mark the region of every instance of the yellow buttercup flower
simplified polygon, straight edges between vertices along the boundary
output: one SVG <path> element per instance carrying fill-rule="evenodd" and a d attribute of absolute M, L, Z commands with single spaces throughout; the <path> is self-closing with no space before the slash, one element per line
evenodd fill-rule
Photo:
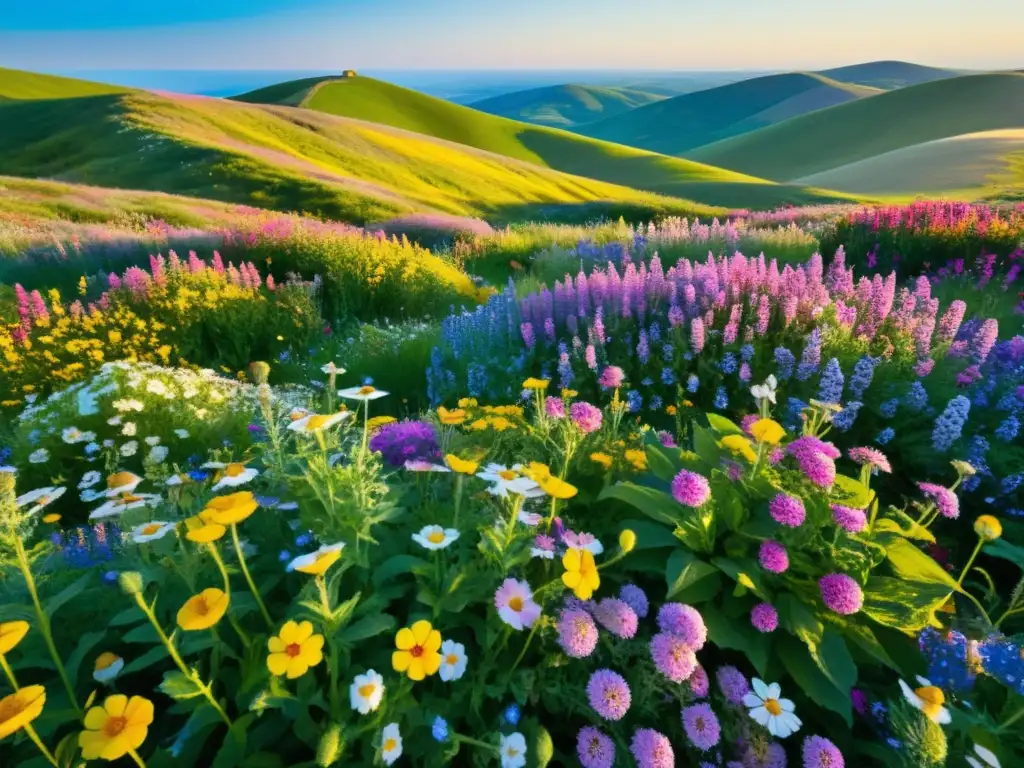
<path fill-rule="evenodd" d="M 667 414 L 673 416 L 677 414 L 678 410 L 675 405 L 668 405 L 665 410 Z"/>
<path fill-rule="evenodd" d="M 496 431 L 501 432 L 514 428 L 514 424 L 503 416 L 497 416 L 490 419 L 490 424 Z"/>
<path fill-rule="evenodd" d="M 250 517 L 259 505 L 250 491 L 244 491 L 236 493 L 215 497 L 208 502 L 201 515 L 205 521 L 225 526 L 239 523 Z"/>
<path fill-rule="evenodd" d="M 578 391 L 570 389 L 564 388 L 561 391 L 561 397 L 566 400 L 574 398 L 578 395 Z"/>
<path fill-rule="evenodd" d="M 288 620 L 283 626 L 277 636 L 269 638 L 268 645 L 269 653 L 266 664 L 272 675 L 285 675 L 290 679 L 301 677 L 312 667 L 316 666 L 323 661 L 323 648 L 325 640 L 323 635 L 313 633 L 313 624 L 308 621 L 297 622 Z"/>
<path fill-rule="evenodd" d="M 568 499 L 574 497 L 578 491 L 576 487 L 552 474 L 548 466 L 538 462 L 531 462 L 523 473 L 532 480 L 548 495 L 556 499 Z"/>
<path fill-rule="evenodd" d="M 606 469 L 606 470 L 611 468 L 614 459 L 608 454 L 601 452 L 594 452 L 589 455 L 590 460 Z"/>
<path fill-rule="evenodd" d="M 483 419 L 477 419 L 469 425 L 469 429 L 473 431 L 482 431 L 488 429 L 488 422 Z"/>
<path fill-rule="evenodd" d="M 409 628 L 403 628 L 396 634 L 395 643 L 397 649 L 392 654 L 392 666 L 395 671 L 407 674 L 412 681 L 419 681 L 438 672 L 441 662 L 440 649 L 442 642 L 440 632 L 432 627 L 430 621 L 422 620 L 416 622 Z"/>
<path fill-rule="evenodd" d="M 777 445 L 785 435 L 785 431 L 782 426 L 772 419 L 763 418 L 756 421 L 750 428 L 750 434 L 759 442 L 771 445 Z"/>
<path fill-rule="evenodd" d="M 78 744 L 82 749 L 82 757 L 87 760 L 100 759 L 111 761 L 116 760 L 139 748 L 144 742 L 154 718 L 154 707 L 151 701 L 141 696 L 128 697 L 122 694 L 115 694 L 106 698 L 102 706 L 96 706 L 89 709 L 84 718 L 85 730 L 79 734 Z"/>
<path fill-rule="evenodd" d="M 8 622 L 0 623 L 0 655 L 7 654 L 17 646 L 27 634 L 30 628 L 28 622 L 19 620 Z"/>
<path fill-rule="evenodd" d="M 563 555 L 562 563 L 565 570 L 561 578 L 566 587 L 573 590 L 574 594 L 581 600 L 589 600 L 600 584 L 600 580 L 593 554 L 589 550 L 583 549 L 571 548 Z"/>
<path fill-rule="evenodd" d="M 974 524 L 974 529 L 977 535 L 985 541 L 993 541 L 1000 538 L 1002 534 L 1002 527 L 1000 521 L 992 515 L 981 515 L 976 520 Z"/>
<path fill-rule="evenodd" d="M 625 460 L 638 471 L 642 471 L 647 469 L 647 457 L 645 452 L 637 449 L 627 449 L 623 455 Z"/>
<path fill-rule="evenodd" d="M 46 695 L 45 688 L 40 685 L 33 685 L 24 687 L 12 694 L 0 699 L 0 739 L 3 739 L 30 724 L 41 714 L 45 703 Z"/>
<path fill-rule="evenodd" d="M 210 543 L 218 540 L 224 536 L 226 532 L 226 527 L 214 522 L 208 522 L 199 516 L 185 520 L 186 526 L 186 538 L 191 541 L 197 543 Z"/>
<path fill-rule="evenodd" d="M 719 444 L 735 456 L 741 456 L 751 463 L 757 460 L 757 453 L 755 452 L 749 439 L 737 434 L 731 434 L 723 437 Z"/>
<path fill-rule="evenodd" d="M 478 404 L 476 398 L 460 398 L 457 404 L 460 409 L 476 407 Z"/>
<path fill-rule="evenodd" d="M 530 377 L 523 382 L 522 389 L 533 390 L 545 390 L 549 387 L 550 381 L 547 380 Z"/>
<path fill-rule="evenodd" d="M 457 473 L 469 475 L 475 475 L 479 467 L 479 463 L 469 460 L 465 460 L 458 457 L 453 454 L 446 454 L 445 459 L 450 469 Z"/>
<path fill-rule="evenodd" d="M 209 588 L 187 600 L 177 614 L 177 623 L 184 631 L 198 631 L 208 629 L 218 623 L 225 613 L 229 605 L 229 597 L 225 592 L 217 588 Z"/>
<path fill-rule="evenodd" d="M 443 406 L 439 406 L 437 410 L 438 418 L 442 424 L 451 426 L 460 425 L 465 422 L 467 416 L 465 411 L 461 408 L 449 410 Z"/>

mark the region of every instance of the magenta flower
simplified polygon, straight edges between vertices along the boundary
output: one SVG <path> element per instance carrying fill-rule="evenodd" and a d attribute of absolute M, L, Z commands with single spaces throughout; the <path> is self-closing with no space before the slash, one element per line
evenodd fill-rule
<path fill-rule="evenodd" d="M 711 495 L 710 485 L 704 476 L 684 469 L 677 474 L 671 484 L 672 494 L 675 500 L 684 506 L 699 507 L 708 502 Z"/>
<path fill-rule="evenodd" d="M 608 366 L 602 372 L 599 378 L 599 383 L 602 388 L 607 389 L 614 389 L 620 387 L 625 379 L 624 373 L 622 369 L 616 366 Z"/>
<path fill-rule="evenodd" d="M 696 668 L 686 682 L 694 696 L 698 698 L 705 698 L 708 694 L 710 690 L 710 681 L 707 672 L 699 662 Z"/>
<path fill-rule="evenodd" d="M 674 768 L 674 754 L 669 739 L 662 734 L 652 729 L 643 728 L 635 732 L 630 745 L 630 750 L 639 768 Z"/>
<path fill-rule="evenodd" d="M 636 635 L 638 624 L 638 616 L 626 602 L 615 598 L 603 598 L 593 610 L 593 616 L 602 627 L 620 639 L 630 639 Z"/>
<path fill-rule="evenodd" d="M 892 469 L 890 463 L 884 453 L 874 448 L 868 447 L 855 447 L 848 450 L 848 457 L 860 465 L 869 465 L 875 470 L 887 473 L 891 473 Z"/>
<path fill-rule="evenodd" d="M 751 623 L 757 630 L 763 633 L 772 633 L 778 626 L 779 617 L 776 609 L 768 603 L 762 602 L 755 606 L 751 612 Z"/>
<path fill-rule="evenodd" d="M 701 651 L 707 639 L 707 629 L 702 617 L 698 610 L 691 606 L 678 603 L 666 603 L 658 610 L 657 623 L 660 630 L 680 637 L 686 645 L 695 651 Z"/>
<path fill-rule="evenodd" d="M 743 417 L 740 423 L 740 427 L 745 434 L 750 435 L 752 425 L 757 422 L 761 418 L 759 414 L 754 413 L 752 414 L 748 414 Z"/>
<path fill-rule="evenodd" d="M 832 504 L 831 507 L 834 522 L 850 534 L 857 534 L 864 530 L 867 526 L 867 519 L 864 511 L 836 504 Z"/>
<path fill-rule="evenodd" d="M 806 511 L 803 503 L 800 498 L 783 493 L 778 493 L 769 503 L 769 511 L 772 518 L 778 523 L 785 526 L 795 528 L 803 524 L 806 517 Z"/>
<path fill-rule="evenodd" d="M 829 739 L 815 735 L 807 737 L 804 741 L 802 747 L 802 753 L 804 768 L 844 768 L 845 763 L 841 752 Z"/>
<path fill-rule="evenodd" d="M 574 658 L 584 658 L 589 656 L 595 649 L 599 639 L 599 633 L 594 621 L 586 611 L 580 610 L 562 610 L 557 624 L 558 640 L 560 646 L 567 655 Z"/>
<path fill-rule="evenodd" d="M 577 738 L 577 754 L 583 768 L 613 768 L 615 761 L 616 752 L 614 743 L 611 738 L 592 726 L 584 726 L 579 732 Z"/>
<path fill-rule="evenodd" d="M 708 703 L 699 703 L 682 709 L 682 723 L 688 739 L 694 747 L 704 752 L 710 750 L 719 743 L 721 736 L 721 728 L 717 717 Z"/>
<path fill-rule="evenodd" d="M 951 491 L 943 486 L 931 483 L 923 483 L 919 482 L 917 484 L 922 493 L 934 503 L 941 515 L 949 519 L 957 519 L 960 513 L 958 497 Z"/>
<path fill-rule="evenodd" d="M 627 712 L 631 703 L 631 696 L 629 687 L 624 678 L 614 671 L 607 669 L 601 669 L 594 672 L 591 676 L 586 689 L 590 705 L 600 716 L 607 720 L 614 721 L 620 720 Z"/>
<path fill-rule="evenodd" d="M 759 561 L 762 567 L 769 572 L 777 574 L 785 572 L 789 566 L 789 561 L 788 554 L 784 546 L 779 542 L 772 540 L 767 540 L 761 543 L 759 551 Z"/>
<path fill-rule="evenodd" d="M 719 689 L 726 700 L 735 705 L 741 704 L 744 696 L 750 692 L 750 686 L 748 680 L 736 666 L 727 665 L 717 669 L 716 678 Z"/>
<path fill-rule="evenodd" d="M 656 667 L 664 676 L 673 682 L 680 683 L 688 679 L 693 673 L 697 667 L 697 661 L 693 649 L 678 635 L 663 632 L 655 635 L 650 642 L 650 652 Z"/>
<path fill-rule="evenodd" d="M 819 587 L 822 598 L 827 608 L 841 615 L 851 615 L 860 611 L 863 603 L 863 593 L 858 583 L 851 577 L 842 573 L 834 573 L 822 577 L 819 581 Z"/>
<path fill-rule="evenodd" d="M 586 402 L 581 401 L 573 403 L 570 407 L 570 415 L 575 424 L 586 434 L 594 432 L 601 428 L 603 417 L 601 410 Z"/>
<path fill-rule="evenodd" d="M 549 397 L 545 399 L 545 411 L 547 416 L 556 419 L 561 419 L 565 417 L 565 404 L 561 397 Z"/>

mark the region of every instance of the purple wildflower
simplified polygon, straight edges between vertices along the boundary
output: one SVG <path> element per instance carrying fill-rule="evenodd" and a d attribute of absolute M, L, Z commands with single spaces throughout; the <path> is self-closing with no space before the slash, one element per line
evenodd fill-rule
<path fill-rule="evenodd" d="M 892 469 L 890 463 L 884 453 L 876 449 L 869 447 L 855 447 L 848 450 L 848 457 L 855 462 L 862 465 L 870 465 L 875 470 L 887 473 L 891 473 Z"/>
<path fill-rule="evenodd" d="M 777 611 L 772 605 L 766 602 L 763 602 L 756 605 L 751 611 L 751 623 L 757 630 L 763 633 L 771 633 L 777 628 L 779 619 Z"/>
<path fill-rule="evenodd" d="M 618 598 L 631 607 L 639 619 L 643 619 L 648 615 L 649 609 L 649 602 L 647 596 L 641 588 L 632 584 L 626 584 L 620 590 Z"/>
<path fill-rule="evenodd" d="M 616 366 L 608 366 L 602 372 L 599 379 L 599 383 L 602 388 L 609 389 L 614 389 L 621 386 L 625 378 L 623 370 Z"/>
<path fill-rule="evenodd" d="M 785 526 L 795 528 L 802 525 L 806 517 L 806 511 L 803 503 L 800 498 L 783 493 L 778 493 L 769 503 L 769 511 L 772 518 L 778 523 Z"/>
<path fill-rule="evenodd" d="M 614 721 L 620 720 L 627 712 L 631 703 L 631 696 L 629 687 L 624 678 L 614 671 L 607 669 L 601 669 L 594 672 L 591 676 L 587 686 L 587 693 L 590 706 L 604 719 Z"/>
<path fill-rule="evenodd" d="M 822 598 L 827 608 L 841 615 L 851 615 L 860 611 L 863 603 L 863 594 L 861 588 L 853 578 L 843 573 L 833 573 L 822 577 L 819 581 L 819 587 Z"/>
<path fill-rule="evenodd" d="M 560 646 L 567 655 L 574 658 L 586 658 L 595 650 L 599 638 L 599 634 L 594 621 L 588 613 L 582 610 L 563 610 L 557 623 L 558 641 Z"/>
<path fill-rule="evenodd" d="M 662 734 L 652 729 L 643 728 L 635 732 L 630 745 L 630 750 L 636 761 L 638 768 L 674 768 L 674 753 L 669 739 Z"/>
<path fill-rule="evenodd" d="M 708 694 L 710 690 L 710 681 L 707 673 L 703 666 L 698 663 L 696 668 L 687 681 L 687 684 L 694 695 L 698 698 L 705 698 Z"/>
<path fill-rule="evenodd" d="M 741 768 L 786 768 L 787 764 L 786 752 L 782 746 L 776 742 L 757 741 L 749 745 L 740 764 Z"/>
<path fill-rule="evenodd" d="M 372 451 L 380 452 L 385 462 L 391 467 L 404 467 L 407 461 L 433 461 L 440 458 L 440 451 L 433 425 L 422 421 L 405 421 L 385 425 L 371 438 L 369 446 Z"/>
<path fill-rule="evenodd" d="M 561 419 L 565 417 L 565 404 L 561 397 L 547 397 L 545 400 L 545 411 L 547 416 L 556 419 Z"/>
<path fill-rule="evenodd" d="M 615 745 L 612 739 L 593 726 L 584 726 L 579 732 L 577 738 L 577 754 L 583 768 L 613 768 L 615 761 Z"/>
<path fill-rule="evenodd" d="M 638 616 L 626 602 L 615 598 L 604 598 L 598 604 L 593 612 L 594 617 L 600 625 L 620 639 L 630 639 L 635 636 L 638 624 Z"/>
<path fill-rule="evenodd" d="M 728 702 L 737 705 L 741 704 L 744 696 L 750 692 L 749 682 L 740 670 L 734 666 L 728 665 L 718 668 L 716 678 L 719 689 Z"/>
<path fill-rule="evenodd" d="M 697 661 L 693 649 L 685 643 L 681 636 L 663 632 L 655 635 L 650 642 L 650 650 L 652 658 L 659 672 L 673 682 L 680 683 L 689 678 L 697 668 Z"/>
<path fill-rule="evenodd" d="M 867 527 L 867 521 L 865 513 L 863 510 L 852 508 L 837 504 L 833 504 L 831 507 L 834 522 L 850 534 L 856 534 L 861 532 Z"/>
<path fill-rule="evenodd" d="M 601 410 L 586 402 L 581 401 L 573 403 L 570 407 L 570 415 L 575 424 L 579 427 L 581 431 L 587 434 L 597 431 L 602 426 L 603 416 Z"/>
<path fill-rule="evenodd" d="M 767 540 L 761 543 L 759 551 L 759 561 L 762 567 L 769 572 L 777 574 L 785 572 L 789 566 L 789 561 L 788 554 L 784 546 L 779 542 L 772 540 Z"/>
<path fill-rule="evenodd" d="M 691 343 L 694 353 L 699 354 L 703 349 L 705 341 L 705 333 L 704 324 L 701 318 L 694 318 L 691 323 L 690 334 Z"/>
<path fill-rule="evenodd" d="M 717 717 L 708 703 L 699 703 L 682 709 L 682 723 L 688 739 L 694 747 L 704 752 L 708 751 L 719 743 L 721 736 L 721 728 Z"/>
<path fill-rule="evenodd" d="M 707 479 L 701 475 L 687 470 L 681 470 L 674 478 L 671 485 L 673 498 L 682 505 L 693 507 L 700 507 L 710 499 L 711 490 Z"/>
<path fill-rule="evenodd" d="M 844 768 L 844 759 L 839 749 L 828 739 L 816 735 L 807 737 L 804 741 L 802 747 L 802 753 L 804 768 Z"/>
<path fill-rule="evenodd" d="M 960 513 L 958 497 L 951 491 L 943 486 L 931 483 L 919 483 L 917 484 L 922 493 L 933 502 L 934 502 L 941 515 L 949 519 L 957 519 Z"/>
<path fill-rule="evenodd" d="M 683 642 L 695 651 L 701 650 L 706 642 L 707 638 L 707 630 L 702 617 L 698 610 L 691 606 L 678 603 L 665 603 L 658 612 L 657 621 L 658 627 L 663 631 L 682 637 Z"/>

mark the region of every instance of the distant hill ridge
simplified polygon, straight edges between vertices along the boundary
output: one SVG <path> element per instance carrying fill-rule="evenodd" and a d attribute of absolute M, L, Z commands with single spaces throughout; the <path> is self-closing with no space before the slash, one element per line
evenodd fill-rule
<path fill-rule="evenodd" d="M 566 84 L 513 92 L 471 103 L 470 107 L 484 112 L 527 122 L 564 128 L 613 116 L 647 104 L 663 100 L 666 96 L 633 88 L 619 87 L 606 87 L 576 84 Z"/>

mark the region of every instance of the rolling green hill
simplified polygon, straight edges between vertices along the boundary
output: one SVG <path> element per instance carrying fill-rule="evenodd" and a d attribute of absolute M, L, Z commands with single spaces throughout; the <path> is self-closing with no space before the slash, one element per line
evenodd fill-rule
<path fill-rule="evenodd" d="M 812 73 L 789 73 L 756 78 L 668 99 L 590 124 L 577 127 L 577 131 L 589 136 L 672 155 L 677 155 L 709 143 L 745 133 L 807 113 L 881 93 L 876 89 L 843 83 Z"/>
<path fill-rule="evenodd" d="M 859 84 L 889 90 L 957 76 L 959 73 L 954 70 L 932 67 L 901 61 L 876 61 L 824 70 L 817 73 L 842 82 Z"/>
<path fill-rule="evenodd" d="M 131 89 L 83 80 L 10 69 L 0 68 L 0 100 L 40 100 L 81 97 L 120 93 L 127 93 Z"/>
<path fill-rule="evenodd" d="M 470 104 L 471 108 L 492 114 L 526 122 L 563 128 L 607 118 L 653 102 L 663 100 L 665 96 L 627 88 L 567 84 L 519 91 L 486 99 Z"/>
<path fill-rule="evenodd" d="M 387 125 L 461 144 L 559 171 L 626 186 L 731 207 L 772 207 L 780 204 L 841 199 L 837 193 L 775 184 L 764 180 L 698 163 L 588 138 L 554 128 L 532 125 L 488 114 L 373 79 L 360 76 L 346 79 L 324 79 L 312 85 L 299 103 L 307 109 Z M 291 101 L 304 80 L 263 89 L 262 94 L 286 94 Z M 246 102 L 260 97 L 260 91 L 238 97 Z"/>
<path fill-rule="evenodd" d="M 687 154 L 694 159 L 781 181 L 824 177 L 825 172 L 908 147 L 967 134 L 1005 129 L 1024 128 L 1024 75 L 1017 73 L 991 73 L 955 77 L 903 88 L 801 116 L 757 131 L 702 147 Z"/>

